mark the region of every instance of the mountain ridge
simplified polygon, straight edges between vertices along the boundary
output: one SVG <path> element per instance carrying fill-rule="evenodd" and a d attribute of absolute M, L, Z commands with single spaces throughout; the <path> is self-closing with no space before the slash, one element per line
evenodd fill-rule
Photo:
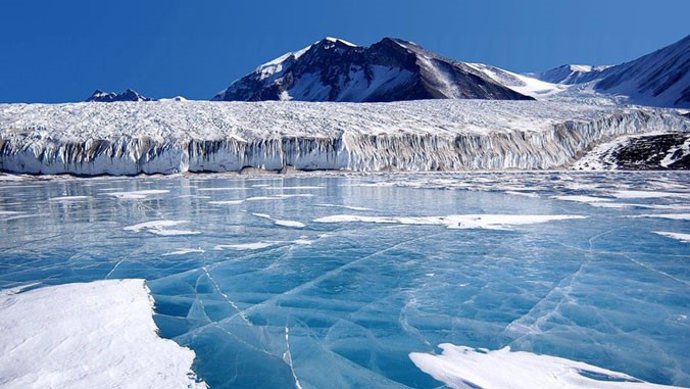
<path fill-rule="evenodd" d="M 91 96 L 83 101 L 88 102 L 114 102 L 135 101 L 133 102 L 142 101 L 152 101 L 152 99 L 143 96 L 136 91 L 132 89 L 127 89 L 121 93 L 109 92 L 105 92 L 101 90 L 97 89 Z"/>

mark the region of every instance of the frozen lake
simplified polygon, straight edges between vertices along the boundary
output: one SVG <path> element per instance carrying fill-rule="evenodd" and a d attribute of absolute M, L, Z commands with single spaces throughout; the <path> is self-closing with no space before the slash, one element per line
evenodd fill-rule
<path fill-rule="evenodd" d="M 519 356 L 540 354 L 580 361 L 658 384 L 690 387 L 690 173 L 537 173 L 340 176 L 223 176 L 213 175 L 0 182 L 0 290 L 35 283 L 34 287 L 108 279 L 145 278 L 156 302 L 154 319 L 162 335 L 196 351 L 195 372 L 213 388 L 440 387 L 443 383 L 433 378 L 440 344 L 497 350 L 505 347 L 530 353 L 510 353 L 507 358 L 522 363 Z M 500 366 L 484 375 L 502 375 Z"/>

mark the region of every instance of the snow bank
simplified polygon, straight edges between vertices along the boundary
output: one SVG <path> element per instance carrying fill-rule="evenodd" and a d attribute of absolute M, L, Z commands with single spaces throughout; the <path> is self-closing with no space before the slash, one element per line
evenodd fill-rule
<path fill-rule="evenodd" d="M 670 386 L 656 385 L 641 381 L 630 376 L 584 363 L 547 355 L 540 355 L 520 351 L 514 352 L 508 347 L 494 351 L 480 350 L 446 343 L 438 346 L 443 350 L 441 355 L 418 353 L 411 353 L 410 357 L 414 364 L 423 371 L 452 388 L 473 389 L 512 389 L 555 388 L 568 389 L 572 388 L 635 389 L 670 388 Z"/>
<path fill-rule="evenodd" d="M 100 281 L 82 284 L 71 284 L 41 288 L 17 294 L 0 294 L 0 386 L 10 388 L 205 388 L 205 384 L 195 383 L 191 367 L 195 355 L 193 351 L 157 336 L 157 328 L 152 318 L 152 300 L 142 279 Z"/>
<path fill-rule="evenodd" d="M 292 168 L 303 170 L 405 171 L 454 170 L 544 169 L 566 166 L 599 142 L 623 135 L 663 131 L 689 132 L 690 123 L 679 116 L 663 110 L 628 107 L 588 105 L 563 102 L 460 100 L 421 101 L 371 104 L 280 102 L 242 103 L 220 102 L 156 102 L 97 104 L 0 104 L 0 171 L 37 174 L 130 175 L 142 173 L 208 172 L 240 171 L 246 168 L 277 170 Z"/>

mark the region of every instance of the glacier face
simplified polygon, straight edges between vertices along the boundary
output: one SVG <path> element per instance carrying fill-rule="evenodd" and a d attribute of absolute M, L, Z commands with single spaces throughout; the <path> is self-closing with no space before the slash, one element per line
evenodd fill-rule
<path fill-rule="evenodd" d="M 690 132 L 690 122 L 669 111 L 649 108 L 589 105 L 561 102 L 450 100 L 366 104 L 283 102 L 232 103 L 228 102 L 159 102 L 85 103 L 50 105 L 32 104 L 0 104 L 0 171 L 37 174 L 122 175 L 187 172 L 230 172 L 253 168 L 278 171 L 284 169 L 374 171 L 390 170 L 407 171 L 456 170 L 548 169 L 567 166 L 599 143 L 619 136 L 659 132 Z"/>

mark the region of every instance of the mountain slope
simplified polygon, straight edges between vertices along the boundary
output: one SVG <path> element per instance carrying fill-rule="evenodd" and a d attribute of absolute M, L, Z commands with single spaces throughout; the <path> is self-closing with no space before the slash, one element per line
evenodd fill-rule
<path fill-rule="evenodd" d="M 674 107 L 690 107 L 690 35 L 671 45 L 629 62 L 615 66 L 602 73 L 605 77 L 596 83 L 596 90 L 607 93 L 629 96 L 630 101 L 651 105 Z"/>
<path fill-rule="evenodd" d="M 673 44 L 629 62 L 617 65 L 605 67 L 593 67 L 585 65 L 566 65 L 538 74 L 537 78 L 543 81 L 566 85 L 583 84 L 590 83 L 593 90 L 599 93 L 618 97 L 624 102 L 646 105 L 665 107 L 690 107 L 690 35 Z"/>
<path fill-rule="evenodd" d="M 452 61 L 432 53 L 413 43 L 387 37 L 369 47 L 361 47 L 336 38 L 326 38 L 296 52 L 286 54 L 257 68 L 254 72 L 233 83 L 225 90 L 215 96 L 213 100 L 234 101 L 287 100 L 312 101 L 380 102 L 427 99 L 479 99 L 528 100 L 532 99 L 505 86 L 465 63 Z"/>
<path fill-rule="evenodd" d="M 486 75 L 495 81 L 519 93 L 536 98 L 546 98 L 559 93 L 569 88 L 565 85 L 560 85 L 556 83 L 547 82 L 527 75 L 523 75 L 515 73 L 490 65 L 478 63 L 465 63 L 469 66 Z"/>

